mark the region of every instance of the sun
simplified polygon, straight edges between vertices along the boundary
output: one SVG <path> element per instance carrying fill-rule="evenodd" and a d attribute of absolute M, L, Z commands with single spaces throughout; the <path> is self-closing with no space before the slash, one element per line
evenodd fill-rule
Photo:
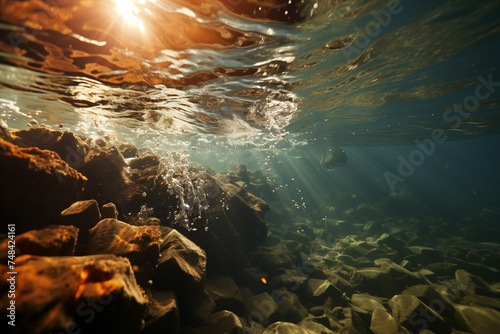
<path fill-rule="evenodd" d="M 139 1 L 131 0 L 113 0 L 116 4 L 116 9 L 118 13 L 122 18 L 125 24 L 129 25 L 131 27 L 136 27 L 141 31 L 145 31 L 144 25 L 139 16 L 140 8 L 135 4 L 140 4 L 144 5 L 146 0 L 137 0 Z"/>

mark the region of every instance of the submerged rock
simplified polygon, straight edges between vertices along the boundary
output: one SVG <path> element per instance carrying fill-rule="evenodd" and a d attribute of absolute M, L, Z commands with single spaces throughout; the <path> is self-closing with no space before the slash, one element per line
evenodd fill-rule
<path fill-rule="evenodd" d="M 144 334 L 156 334 L 165 333 L 168 329 L 168 333 L 175 334 L 179 332 L 180 325 L 178 303 L 174 290 L 168 290 L 166 291 L 153 291 L 151 300 L 145 312 L 144 318 L 145 324 L 144 330 L 141 332 Z"/>
<path fill-rule="evenodd" d="M 206 289 L 209 295 L 216 304 L 216 310 L 220 311 L 223 310 L 229 310 L 239 314 L 243 313 L 244 309 L 244 304 L 243 297 L 237 285 L 232 277 L 226 276 L 213 275 L 213 276 L 208 277 L 206 287 Z"/>
<path fill-rule="evenodd" d="M 84 201 L 79 201 L 74 203 L 63 211 L 61 213 L 61 223 L 73 225 L 83 230 L 87 230 L 91 228 L 97 224 L 100 220 L 101 216 L 97 202 L 94 200 L 88 200 Z"/>
<path fill-rule="evenodd" d="M 70 204 L 75 201 L 82 192 L 87 179 L 81 174 L 72 168 L 54 152 L 35 148 L 21 148 L 0 139 L 0 209 L 2 213 L 2 220 L 16 225 L 16 229 L 20 232 L 49 225 L 58 221 L 59 213 Z"/>
<path fill-rule="evenodd" d="M 206 272 L 206 263 L 207 259 L 204 251 L 194 243 L 178 232 L 177 230 L 171 229 L 162 238 L 161 253 L 161 257 L 155 273 L 153 277 L 153 285 L 156 290 L 173 289 L 179 297 L 183 299 L 187 298 L 198 297 L 205 288 Z"/>
<path fill-rule="evenodd" d="M 67 226 L 53 225 L 42 229 L 29 231 L 19 235 L 15 238 L 16 256 L 24 255 L 25 254 L 43 256 L 69 256 L 74 255 L 78 234 L 78 229 L 74 226 Z M 7 244 L 9 239 L 4 239 L 0 245 L 0 253 L 2 257 L 7 254 Z"/>
<path fill-rule="evenodd" d="M 8 333 L 30 333 L 37 334 L 53 332 L 112 333 L 139 333 L 141 329 L 141 321 L 146 305 L 146 301 L 135 280 L 132 269 L 128 260 L 114 255 L 104 255 L 77 257 L 41 257 L 24 255 L 16 259 L 16 326 L 8 329 Z M 6 292 L 9 274 L 6 266 L 0 266 L 1 289 Z M 2 318 L 6 319 L 6 312 L 10 300 L 5 293 L 0 300 Z M 3 321 L 1 325 L 4 333 L 6 329 L 7 322 Z"/>
<path fill-rule="evenodd" d="M 159 259 L 160 249 L 160 240 L 161 234 L 160 229 L 156 226 L 133 226 L 123 222 L 113 219 L 103 219 L 89 231 L 87 250 L 88 254 L 113 254 L 119 256 L 127 257 L 130 261 L 136 273 L 137 278 L 143 283 L 147 279 L 151 277 Z"/>

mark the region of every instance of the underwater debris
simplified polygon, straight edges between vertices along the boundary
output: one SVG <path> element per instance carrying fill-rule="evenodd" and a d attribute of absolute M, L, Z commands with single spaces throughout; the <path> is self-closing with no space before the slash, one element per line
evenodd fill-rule
<path fill-rule="evenodd" d="M 321 166 L 327 170 L 332 170 L 338 167 L 339 167 L 343 166 L 347 164 L 347 156 L 345 152 L 341 147 L 337 146 L 331 148 L 325 152 L 323 154 L 320 162 Z"/>

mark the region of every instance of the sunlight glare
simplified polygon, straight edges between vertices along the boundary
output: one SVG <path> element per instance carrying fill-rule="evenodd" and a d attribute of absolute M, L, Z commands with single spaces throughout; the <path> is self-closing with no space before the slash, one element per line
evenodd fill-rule
<path fill-rule="evenodd" d="M 123 18 L 124 22 L 132 26 L 138 27 L 140 31 L 144 31 L 144 26 L 142 22 L 138 17 L 139 9 L 134 3 L 137 2 L 134 0 L 114 0 L 116 4 L 116 8 L 118 12 Z M 137 1 L 141 4 L 145 4 L 144 0 Z"/>

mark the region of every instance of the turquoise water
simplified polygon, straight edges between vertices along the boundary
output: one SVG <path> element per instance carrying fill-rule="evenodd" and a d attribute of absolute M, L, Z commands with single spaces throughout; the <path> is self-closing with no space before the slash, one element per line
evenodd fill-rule
<path fill-rule="evenodd" d="M 319 219 L 361 203 L 379 204 L 379 200 L 393 193 L 408 193 L 408 199 L 417 214 L 450 218 L 485 208 L 498 209 L 498 167 L 500 72 L 497 59 L 500 48 L 500 1 L 349 1 L 263 2 L 260 6 L 244 1 L 195 2 L 173 1 L 136 1 L 94 3 L 60 0 L 41 6 L 34 2 L 2 1 L 0 57 L 0 117 L 10 128 L 25 128 L 36 123 L 72 131 L 82 135 L 123 141 L 164 154 L 168 151 L 190 152 L 190 160 L 202 163 L 220 171 L 226 171 L 237 163 L 245 163 L 250 170 L 262 170 L 285 206 L 305 217 Z M 320 164 L 321 156 L 334 147 L 343 147 L 348 157 L 348 164 L 327 171 Z M 334 208 L 332 203 L 345 197 L 355 201 L 343 208 Z"/>

